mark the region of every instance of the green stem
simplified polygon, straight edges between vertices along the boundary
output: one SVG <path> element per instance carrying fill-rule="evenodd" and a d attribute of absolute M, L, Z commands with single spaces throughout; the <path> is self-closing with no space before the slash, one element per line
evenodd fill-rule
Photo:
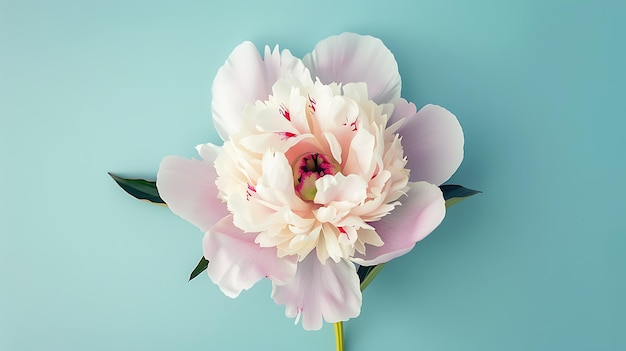
<path fill-rule="evenodd" d="M 334 326 L 336 341 L 336 351 L 342 351 L 344 350 L 343 345 L 343 322 L 336 322 L 335 324 L 334 322 Z"/>
<path fill-rule="evenodd" d="M 343 322 L 335 322 L 334 325 L 336 344 L 336 351 L 344 351 L 343 340 Z M 382 269 L 385 263 L 381 263 L 383 264 L 378 265 L 371 270 L 367 275 L 363 281 L 360 286 L 360 290 L 363 291 L 369 285 Z"/>

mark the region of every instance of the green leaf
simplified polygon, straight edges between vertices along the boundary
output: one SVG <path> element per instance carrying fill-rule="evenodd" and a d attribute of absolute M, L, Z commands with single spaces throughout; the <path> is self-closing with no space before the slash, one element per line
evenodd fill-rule
<path fill-rule="evenodd" d="M 359 277 L 360 283 L 362 283 L 366 277 L 375 266 L 359 266 L 358 271 L 357 269 L 357 274 Z"/>
<path fill-rule="evenodd" d="M 189 281 L 190 281 L 196 277 L 201 273 L 207 269 L 209 261 L 202 257 L 195 268 L 192 272 L 190 276 Z"/>
<path fill-rule="evenodd" d="M 138 199 L 150 202 L 156 204 L 166 206 L 165 202 L 161 198 L 158 192 L 155 181 L 150 181 L 142 179 L 132 179 L 120 177 L 113 174 L 109 172 L 108 174 L 114 179 L 119 186 L 129 194 L 134 197 Z"/>
<path fill-rule="evenodd" d="M 374 279 L 379 273 L 385 265 L 387 263 L 382 263 L 375 266 L 360 266 L 357 272 L 359 276 L 360 280 L 360 291 L 364 291 L 367 287 Z"/>
<path fill-rule="evenodd" d="M 440 188 L 443 194 L 445 201 L 446 209 L 457 203 L 471 196 L 478 194 L 483 192 L 480 191 L 469 189 L 459 185 L 441 185 Z"/>

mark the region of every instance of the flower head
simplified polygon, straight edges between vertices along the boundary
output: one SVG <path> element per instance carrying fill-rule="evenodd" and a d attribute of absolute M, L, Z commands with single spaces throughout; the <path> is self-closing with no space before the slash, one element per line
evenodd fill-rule
<path fill-rule="evenodd" d="M 213 86 L 213 118 L 215 126 L 224 142 L 221 147 L 209 144 L 197 146 L 202 160 L 191 160 L 170 156 L 163 159 L 157 178 L 159 192 L 172 211 L 199 227 L 205 234 L 203 241 L 204 257 L 209 260 L 208 275 L 226 295 L 234 297 L 266 276 L 273 282 L 272 296 L 277 303 L 286 305 L 286 316 L 302 319 L 304 329 L 320 329 L 323 320 L 334 323 L 359 315 L 361 300 L 356 265 L 376 265 L 404 254 L 439 225 L 445 214 L 445 203 L 438 186 L 453 174 L 463 158 L 463 133 L 454 115 L 439 106 L 429 105 L 417 111 L 414 105 L 400 98 L 400 78 L 394 57 L 379 39 L 350 33 L 324 39 L 300 61 L 285 50 L 266 48 L 262 59 L 252 43 L 246 42 L 237 47 L 217 74 Z"/>

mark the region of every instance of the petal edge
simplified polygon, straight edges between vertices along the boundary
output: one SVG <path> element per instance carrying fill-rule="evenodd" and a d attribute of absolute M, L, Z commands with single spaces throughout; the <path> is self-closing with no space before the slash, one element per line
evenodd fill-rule
<path fill-rule="evenodd" d="M 319 42 L 311 53 L 307 54 L 302 60 L 311 73 L 311 77 L 318 77 L 325 85 L 333 82 L 342 83 L 354 83 L 363 82 L 367 83 L 369 98 L 379 104 L 388 103 L 395 99 L 400 97 L 401 89 L 401 80 L 396 60 L 392 53 L 380 39 L 370 36 L 346 32 L 339 35 L 331 36 Z"/>
<path fill-rule="evenodd" d="M 199 160 L 191 160 L 176 156 L 169 156 L 164 158 L 161 163 L 157 175 L 157 187 L 160 195 L 172 212 L 198 227 L 204 233 L 221 218 L 228 214 L 226 206 L 218 197 L 218 190 L 215 182 L 217 175 L 213 163 L 217 154 L 204 153 L 209 159 Z"/>
<path fill-rule="evenodd" d="M 386 262 L 407 253 L 421 240 L 431 233 L 442 221 L 445 216 L 445 201 L 439 187 L 425 182 L 410 183 L 411 189 L 407 192 L 408 197 L 402 201 L 402 205 L 397 207 L 389 214 L 378 221 L 369 223 L 373 226 L 383 242 L 382 246 L 367 245 L 365 255 L 356 253 L 352 260 L 360 265 L 371 266 Z"/>
<path fill-rule="evenodd" d="M 359 281 L 354 264 L 346 260 L 336 263 L 330 259 L 324 265 L 318 260 L 317 255 L 311 253 L 303 261 L 298 264 L 297 272 L 292 281 L 282 286 L 273 283 L 272 297 L 276 303 L 285 305 L 285 316 L 296 319 L 296 324 L 301 316 L 303 328 L 307 330 L 317 330 L 321 328 L 324 320 L 330 323 L 345 321 L 360 314 L 362 297 L 359 285 Z"/>
<path fill-rule="evenodd" d="M 455 115 L 443 107 L 429 104 L 425 106 L 415 114 L 406 118 L 405 122 L 397 131 L 402 137 L 402 145 L 408 160 L 407 167 L 411 170 L 410 179 L 414 181 L 426 181 L 433 184 L 440 185 L 450 178 L 460 165 L 463 159 L 464 136 L 462 128 Z"/>
<path fill-rule="evenodd" d="M 221 220 L 204 235 L 203 242 L 204 257 L 209 261 L 207 272 L 212 281 L 218 285 L 224 294 L 232 298 L 237 297 L 242 291 L 250 288 L 265 276 L 277 283 L 282 284 L 290 280 L 296 272 L 296 264 L 297 260 L 296 256 L 277 258 L 276 248 L 263 248 L 254 242 L 256 234 L 243 232 L 233 224 L 232 214 Z"/>

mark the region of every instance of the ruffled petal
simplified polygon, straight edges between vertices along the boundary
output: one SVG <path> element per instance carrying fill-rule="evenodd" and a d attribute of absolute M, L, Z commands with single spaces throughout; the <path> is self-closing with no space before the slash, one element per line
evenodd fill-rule
<path fill-rule="evenodd" d="M 303 261 L 299 263 L 295 277 L 285 285 L 273 284 L 272 296 L 275 302 L 286 306 L 286 317 L 296 318 L 296 323 L 302 317 L 302 327 L 307 330 L 317 330 L 321 328 L 324 320 L 330 323 L 347 320 L 359 316 L 362 299 L 358 278 L 354 264 L 346 260 L 341 260 L 337 263 L 329 259 L 322 265 L 315 254 L 309 254 Z"/>
<path fill-rule="evenodd" d="M 222 219 L 206 233 L 203 239 L 204 256 L 209 262 L 207 272 L 212 281 L 217 284 L 225 295 L 233 298 L 238 296 L 242 290 L 247 290 L 262 278 L 267 277 L 276 283 L 282 284 L 290 280 L 296 272 L 297 256 L 291 256 L 278 258 L 276 248 L 263 248 L 254 242 L 256 234 L 250 233 L 245 233 L 240 229 L 234 226 L 232 216 L 227 216 Z"/>
<path fill-rule="evenodd" d="M 267 203 L 273 204 L 277 207 L 281 207 L 288 206 L 291 211 L 306 211 L 310 209 L 310 204 L 306 203 L 295 194 L 293 183 L 293 177 L 292 170 L 285 155 L 281 153 L 268 151 L 264 155 L 262 161 L 262 166 L 263 176 L 259 178 L 256 191 Z"/>
<path fill-rule="evenodd" d="M 379 104 L 388 103 L 395 99 L 400 97 L 401 87 L 401 80 L 395 58 L 391 52 L 380 39 L 369 36 L 365 36 L 352 33 L 345 33 L 329 37 L 319 42 L 311 53 L 306 55 L 303 59 L 304 64 L 308 67 L 313 77 L 318 77 L 322 83 L 327 84 L 334 82 L 341 83 L 352 83 L 363 82 L 367 83 L 369 98 Z"/>
<path fill-rule="evenodd" d="M 356 174 L 351 174 L 344 176 L 341 172 L 334 175 L 327 175 L 316 180 L 316 186 L 317 192 L 314 199 L 314 203 L 326 205 L 336 201 L 348 203 L 353 207 L 365 200 L 366 196 L 366 192 L 368 184 L 362 177 Z"/>
<path fill-rule="evenodd" d="M 373 226 L 384 243 L 382 246 L 367 245 L 365 254 L 356 253 L 352 260 L 361 265 L 370 266 L 380 264 L 405 254 L 413 248 L 416 242 L 420 241 L 433 231 L 442 221 L 445 215 L 445 202 L 441 190 L 437 186 L 424 182 L 410 183 L 410 188 L 405 199 L 400 199 L 402 205 L 397 207 L 389 214 L 378 221 L 369 223 Z"/>
<path fill-rule="evenodd" d="M 402 145 L 408 160 L 407 167 L 411 170 L 410 177 L 411 181 L 424 181 L 438 185 L 443 183 L 450 178 L 462 162 L 464 153 L 463 149 L 464 137 L 462 129 L 456 117 L 450 112 L 444 108 L 436 105 L 426 105 L 415 114 L 408 117 L 406 121 L 397 131 L 402 137 Z"/>
<path fill-rule="evenodd" d="M 250 42 L 244 42 L 235 48 L 223 66 L 218 71 L 212 86 L 212 108 L 214 125 L 223 140 L 228 140 L 229 135 L 236 134 L 241 127 L 242 113 L 246 105 L 253 104 L 257 101 L 266 101 L 272 92 L 272 86 L 280 78 L 294 79 L 305 84 L 313 84 L 308 70 L 299 59 L 294 57 L 287 49 L 280 52 L 277 45 L 272 52 L 266 46 L 264 58 L 261 57 L 254 44 Z"/>
<path fill-rule="evenodd" d="M 166 203 L 171 211 L 199 228 L 203 233 L 210 228 L 220 219 L 229 214 L 226 205 L 218 197 L 218 190 L 215 183 L 217 175 L 213 164 L 217 155 L 217 148 L 199 147 L 203 160 L 191 160 L 175 156 L 165 157 L 161 162 L 157 176 L 157 186 L 160 196 Z"/>

